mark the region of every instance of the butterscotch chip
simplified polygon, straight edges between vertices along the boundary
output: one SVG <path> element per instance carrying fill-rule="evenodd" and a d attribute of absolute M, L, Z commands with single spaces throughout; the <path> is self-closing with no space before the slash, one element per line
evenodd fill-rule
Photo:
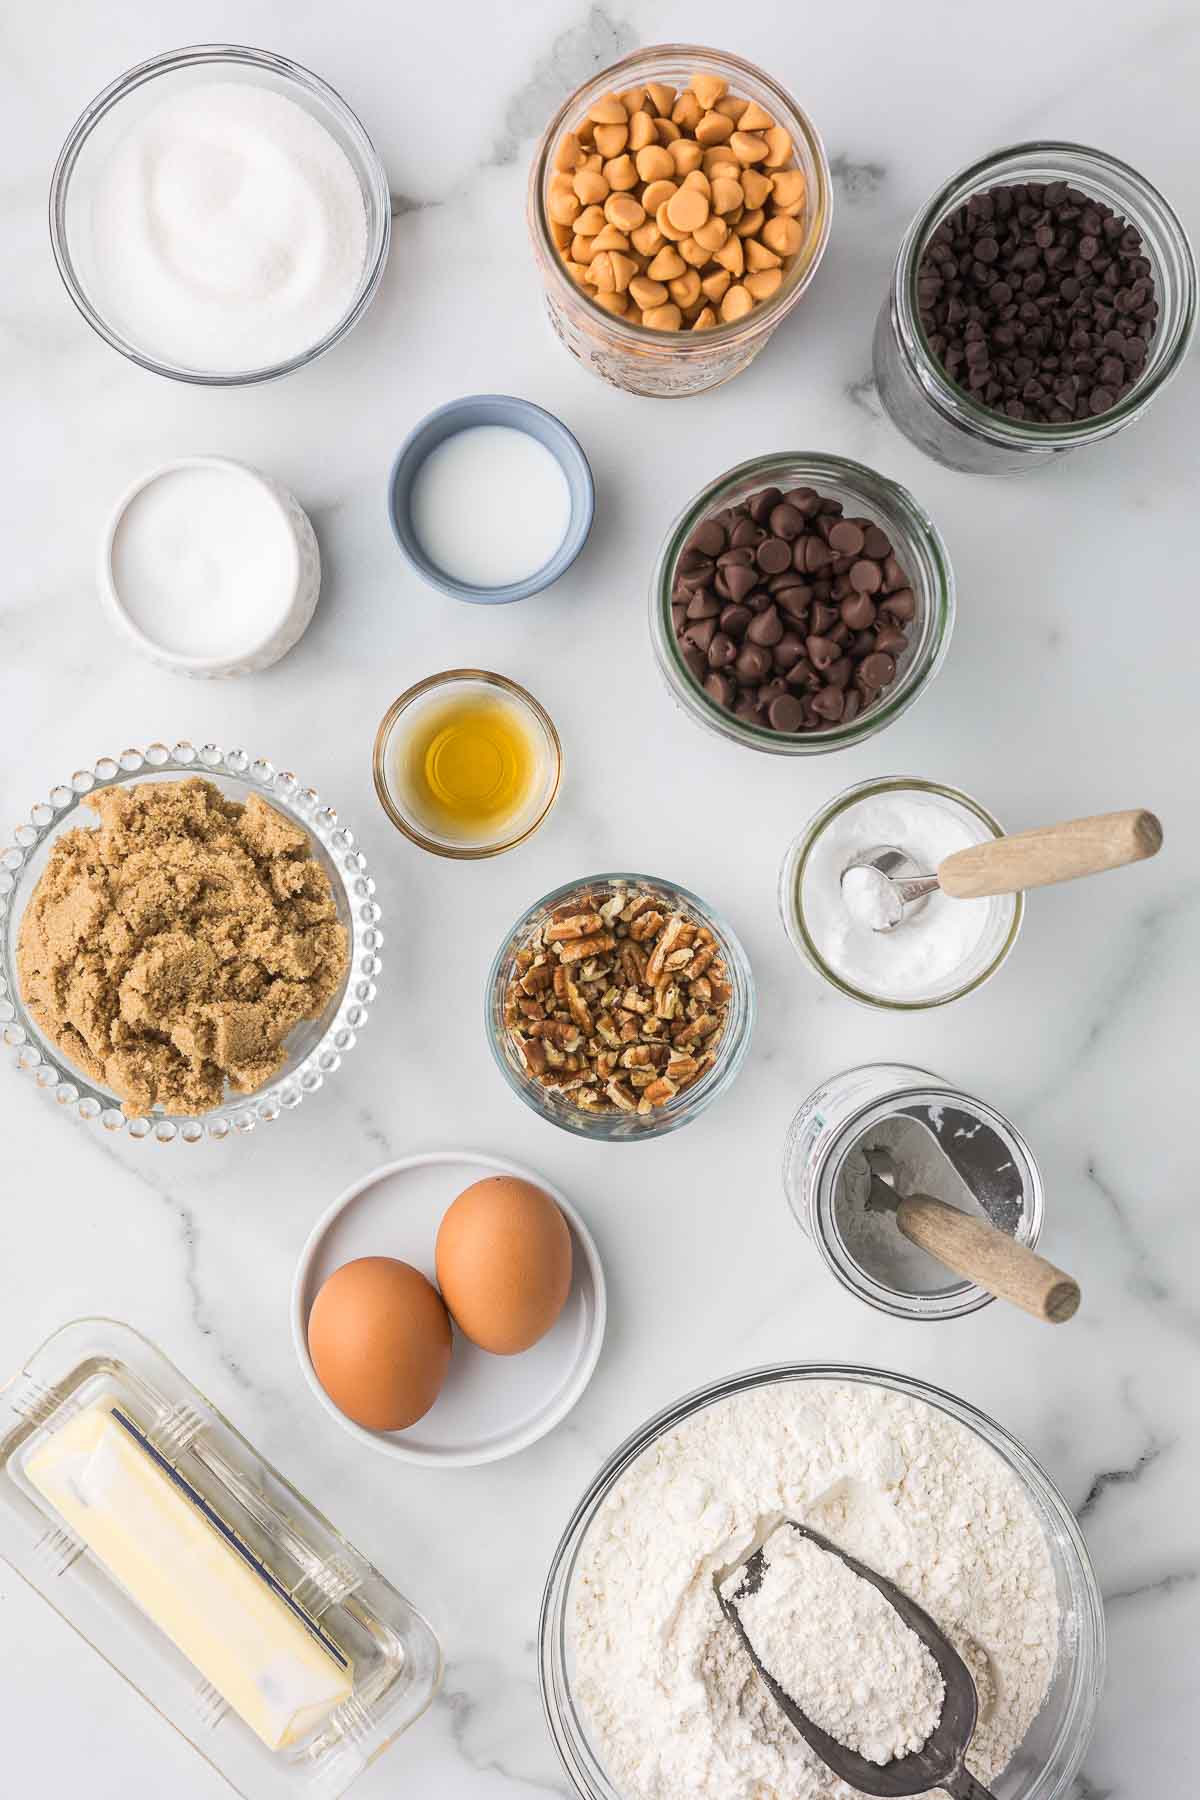
<path fill-rule="evenodd" d="M 643 321 L 653 328 L 663 330 L 678 330 L 683 322 L 680 308 L 672 302 L 662 306 L 647 310 L 643 315 Z"/>
<path fill-rule="evenodd" d="M 628 300 L 625 292 L 596 292 L 593 297 L 598 305 L 602 306 L 606 310 L 617 315 L 624 315 L 628 308 Z"/>
<path fill-rule="evenodd" d="M 664 240 L 654 219 L 650 219 L 634 230 L 631 235 L 632 246 L 640 255 L 651 257 L 663 246 Z"/>
<path fill-rule="evenodd" d="M 623 154 L 603 165 L 603 174 L 610 188 L 616 192 L 628 192 L 636 187 L 639 177 L 632 158 L 627 154 Z"/>
<path fill-rule="evenodd" d="M 753 210 L 764 206 L 774 187 L 774 179 L 753 168 L 747 167 L 742 172 L 740 177 L 745 204 Z"/>
<path fill-rule="evenodd" d="M 753 309 L 754 301 L 752 296 L 743 284 L 734 284 L 727 291 L 721 303 L 720 315 L 723 322 L 729 322 L 744 316 Z"/>
<path fill-rule="evenodd" d="M 636 275 L 630 280 L 629 287 L 630 296 L 641 309 L 646 310 L 665 304 L 668 300 L 669 294 L 667 285 L 644 275 Z"/>
<path fill-rule="evenodd" d="M 651 261 L 646 272 L 653 281 L 669 281 L 683 274 L 686 266 L 684 261 L 675 247 L 667 244 Z"/>
<path fill-rule="evenodd" d="M 585 237 L 597 235 L 603 228 L 605 221 L 603 210 L 598 204 L 592 204 L 586 208 L 575 217 L 574 222 L 576 235 Z"/>
<path fill-rule="evenodd" d="M 739 128 L 744 132 L 760 133 L 769 131 L 775 126 L 775 119 L 756 102 L 749 101 L 740 115 L 738 121 Z"/>
<path fill-rule="evenodd" d="M 779 216 L 769 220 L 763 227 L 761 235 L 764 243 L 781 257 L 794 256 L 799 250 L 803 241 L 803 232 L 794 218 Z"/>
<path fill-rule="evenodd" d="M 32 1016 L 51 1041 L 91 1079 L 115 1092 L 130 1116 L 161 1106 L 167 1112 L 202 1113 L 221 1103 L 227 1088 L 251 1092 L 277 1072 L 285 1060 L 284 1039 L 299 1021 L 319 1017 L 341 986 L 348 966 L 348 944 L 327 874 L 312 856 L 309 835 L 254 794 L 243 804 L 228 800 L 209 782 L 194 778 L 109 789 L 84 801 L 100 817 L 98 829 L 76 828 L 58 837 L 21 921 L 17 956 L 19 987 Z"/>
<path fill-rule="evenodd" d="M 781 259 L 777 254 L 754 238 L 749 238 L 745 244 L 746 267 L 752 272 L 779 268 Z"/>
<path fill-rule="evenodd" d="M 702 290 L 708 300 L 714 304 L 719 303 L 728 289 L 732 280 L 730 272 L 724 269 L 713 270 L 702 278 Z"/>
<path fill-rule="evenodd" d="M 684 274 L 672 280 L 669 284 L 670 298 L 684 311 L 694 306 L 701 294 L 700 279 L 697 269 L 689 268 Z"/>
<path fill-rule="evenodd" d="M 784 166 L 792 154 L 792 140 L 789 132 L 781 126 L 774 126 L 766 135 L 768 150 L 766 166 L 772 169 Z"/>
<path fill-rule="evenodd" d="M 646 214 L 641 204 L 630 193 L 615 193 L 610 196 L 605 204 L 605 215 L 609 224 L 624 232 L 631 232 L 645 222 Z"/>
<path fill-rule="evenodd" d="M 701 146 L 693 139 L 681 137 L 669 144 L 667 148 L 677 175 L 683 176 L 700 169 L 703 153 Z"/>
<path fill-rule="evenodd" d="M 681 239 L 688 234 L 686 229 L 676 226 L 671 219 L 668 209 L 669 203 L 665 202 L 657 208 L 655 215 L 655 221 L 659 229 L 667 239 L 677 243 Z"/>
<path fill-rule="evenodd" d="M 719 214 L 731 213 L 743 204 L 745 199 L 744 189 L 740 182 L 725 176 L 712 176 L 711 181 L 712 194 L 711 198 L 712 210 Z"/>
<path fill-rule="evenodd" d="M 682 134 L 678 125 L 666 118 L 660 118 L 655 120 L 655 128 L 658 141 L 661 146 L 667 146 L 672 142 L 678 140 Z"/>
<path fill-rule="evenodd" d="M 734 130 L 733 119 L 714 111 L 706 114 L 699 122 L 696 128 L 696 142 L 705 149 L 727 142 Z"/>
<path fill-rule="evenodd" d="M 659 209 L 678 191 L 676 183 L 670 179 L 662 178 L 648 183 L 640 198 L 641 202 L 649 216 L 656 217 Z"/>
<path fill-rule="evenodd" d="M 583 169 L 576 172 L 573 179 L 573 192 L 582 205 L 602 203 L 608 198 L 610 191 L 610 183 L 601 172 L 588 169 Z"/>
<path fill-rule="evenodd" d="M 690 235 L 698 227 L 704 224 L 709 215 L 709 204 L 705 195 L 696 189 L 684 186 L 667 204 L 667 215 L 671 223 L 677 230 Z"/>
<path fill-rule="evenodd" d="M 693 233 L 693 241 L 711 255 L 722 246 L 729 234 L 729 226 L 725 221 L 714 213 L 706 222 Z"/>
<path fill-rule="evenodd" d="M 748 239 L 758 233 L 764 222 L 765 216 L 763 209 L 759 208 L 752 211 L 744 212 L 734 225 L 734 231 L 739 238 Z"/>
<path fill-rule="evenodd" d="M 647 183 L 653 183 L 660 180 L 669 180 L 674 174 L 675 165 L 668 150 L 656 142 L 638 150 L 635 159 L 637 173 L 641 180 Z"/>
<path fill-rule="evenodd" d="M 591 240 L 594 251 L 629 251 L 630 242 L 627 236 L 612 223 L 606 223 L 600 232 Z"/>
<path fill-rule="evenodd" d="M 696 237 L 688 237 L 679 241 L 677 248 L 679 254 L 690 268 L 698 270 L 706 266 L 711 259 L 712 251 Z"/>
<path fill-rule="evenodd" d="M 657 144 L 657 138 L 653 119 L 647 111 L 639 110 L 630 118 L 629 135 L 629 146 L 632 151 L 636 152 L 646 147 Z"/>
<path fill-rule="evenodd" d="M 746 165 L 765 160 L 768 154 L 768 142 L 761 136 L 739 130 L 734 132 L 730 140 L 730 149 L 738 162 Z"/>
<path fill-rule="evenodd" d="M 728 83 L 724 78 L 713 74 L 699 74 L 693 78 L 691 85 L 692 91 L 700 105 L 706 109 L 711 109 L 727 93 Z"/>
<path fill-rule="evenodd" d="M 594 140 L 597 150 L 606 158 L 616 157 L 626 146 L 628 139 L 628 122 L 608 124 L 596 124 L 594 134 Z M 622 110 L 622 120 L 626 116 Z"/>
<path fill-rule="evenodd" d="M 782 283 L 782 270 L 776 267 L 761 270 L 746 276 L 743 285 L 756 301 L 760 303 L 776 292 Z"/>
<path fill-rule="evenodd" d="M 737 235 L 731 235 L 715 254 L 714 260 L 736 277 L 742 275 L 744 268 L 744 252 L 741 240 Z"/>
<path fill-rule="evenodd" d="M 711 306 L 705 306 L 697 316 L 692 325 L 694 332 L 711 328 L 717 324 L 717 316 Z"/>
<path fill-rule="evenodd" d="M 682 130 L 693 131 L 707 107 L 702 105 L 695 92 L 691 90 L 685 90 L 678 98 L 671 112 L 671 121 Z"/>
<path fill-rule="evenodd" d="M 772 200 L 775 210 L 782 212 L 789 212 L 804 205 L 806 190 L 806 182 L 802 170 L 780 170 L 771 178 Z"/>
<path fill-rule="evenodd" d="M 627 125 L 627 114 L 623 103 L 615 93 L 610 93 L 596 102 L 590 107 L 588 116 L 594 125 Z"/>

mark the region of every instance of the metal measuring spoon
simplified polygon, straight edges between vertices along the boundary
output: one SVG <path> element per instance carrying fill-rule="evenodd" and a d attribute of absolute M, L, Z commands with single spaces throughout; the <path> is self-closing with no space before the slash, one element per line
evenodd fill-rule
<path fill-rule="evenodd" d="M 761 1547 L 746 1560 L 742 1580 L 732 1597 L 722 1594 L 717 1575 L 713 1580 L 721 1610 L 734 1629 L 773 1701 L 813 1750 L 838 1777 L 863 1794 L 893 1800 L 942 1788 L 956 1800 L 996 1800 L 965 1768 L 964 1759 L 975 1729 L 978 1710 L 977 1690 L 967 1665 L 931 1617 L 894 1584 L 805 1525 L 789 1520 L 782 1521 L 840 1560 L 857 1575 L 877 1589 L 924 1644 L 937 1665 L 946 1688 L 941 1717 L 923 1748 L 884 1764 L 874 1764 L 816 1726 L 762 1664 L 750 1642 L 737 1611 L 737 1599 L 758 1591 L 767 1565 Z"/>
<path fill-rule="evenodd" d="M 1155 815 L 1141 808 L 1079 819 L 1000 838 L 953 853 L 941 861 L 935 874 L 922 874 L 910 857 L 896 846 L 880 846 L 859 854 L 841 871 L 841 890 L 853 915 L 880 932 L 893 931 L 909 909 L 939 890 L 954 899 L 983 898 L 1076 879 L 1154 856 L 1162 844 L 1162 827 Z"/>

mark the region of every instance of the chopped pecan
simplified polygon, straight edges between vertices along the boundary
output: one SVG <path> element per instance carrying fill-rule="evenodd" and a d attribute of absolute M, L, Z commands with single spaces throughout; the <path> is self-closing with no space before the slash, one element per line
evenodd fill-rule
<path fill-rule="evenodd" d="M 615 1108 L 624 1112 L 634 1112 L 637 1107 L 637 1102 L 631 1089 L 622 1081 L 618 1079 L 613 1079 L 608 1083 L 605 1092 Z"/>
<path fill-rule="evenodd" d="M 579 937 L 572 940 L 556 942 L 557 952 L 562 962 L 571 963 L 614 948 L 617 940 L 611 934 L 603 933 L 599 936 Z"/>
<path fill-rule="evenodd" d="M 716 947 L 709 942 L 700 946 L 694 953 L 691 969 L 692 977 L 697 978 L 706 972 L 716 954 Z"/>
<path fill-rule="evenodd" d="M 666 1103 L 678 1090 L 674 1082 L 665 1076 L 659 1076 L 655 1081 L 643 1089 L 642 1097 L 653 1106 L 660 1106 Z"/>
<path fill-rule="evenodd" d="M 594 910 L 574 913 L 554 920 L 546 926 L 544 936 L 547 944 L 565 942 L 603 932 L 604 921 L 599 912 Z"/>
<path fill-rule="evenodd" d="M 656 941 L 645 968 L 645 979 L 652 985 L 656 985 L 664 971 L 667 956 L 677 947 L 685 922 L 681 915 L 675 913 L 668 921 Z"/>
<path fill-rule="evenodd" d="M 642 912 L 631 922 L 629 934 L 634 941 L 641 942 L 654 936 L 664 923 L 663 915 L 654 908 Z"/>

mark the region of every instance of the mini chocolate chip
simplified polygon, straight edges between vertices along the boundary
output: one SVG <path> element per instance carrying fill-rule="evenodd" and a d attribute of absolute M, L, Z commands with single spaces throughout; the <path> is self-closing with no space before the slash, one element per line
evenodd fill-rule
<path fill-rule="evenodd" d="M 881 528 L 873 524 L 868 524 L 864 530 L 863 553 L 876 560 L 883 561 L 892 556 L 892 544 Z"/>
<path fill-rule="evenodd" d="M 713 636 L 708 646 L 707 657 L 710 669 L 722 670 L 735 661 L 738 653 L 738 646 L 727 634 L 718 631 Z"/>
<path fill-rule="evenodd" d="M 711 573 L 713 566 L 713 556 L 698 549 L 689 547 L 684 549 L 678 561 L 678 572 L 685 577 L 696 572 L 701 572 L 704 577 Z"/>
<path fill-rule="evenodd" d="M 833 559 L 828 546 L 818 534 L 809 534 L 801 539 L 797 539 L 792 552 L 794 567 L 812 573 L 827 568 Z"/>
<path fill-rule="evenodd" d="M 797 632 L 788 630 L 774 646 L 773 655 L 776 668 L 786 673 L 804 655 L 804 641 Z"/>
<path fill-rule="evenodd" d="M 813 633 L 820 635 L 827 633 L 835 623 L 839 616 L 837 610 L 829 604 L 822 602 L 815 602 L 810 610 L 809 623 Z"/>
<path fill-rule="evenodd" d="M 731 546 L 736 548 L 746 546 L 753 548 L 767 535 L 750 517 L 742 517 L 733 529 L 730 538 Z"/>
<path fill-rule="evenodd" d="M 773 605 L 752 620 L 747 632 L 747 639 L 752 643 L 769 647 L 778 643 L 784 634 L 784 628 L 777 608 Z"/>
<path fill-rule="evenodd" d="M 891 592 L 907 585 L 908 578 L 898 560 L 893 555 L 884 559 L 882 566 L 883 586 L 886 591 Z"/>
<path fill-rule="evenodd" d="M 844 691 L 844 702 L 841 722 L 846 723 L 851 721 L 857 716 L 861 706 L 861 698 L 858 692 L 852 688 Z"/>
<path fill-rule="evenodd" d="M 753 615 L 747 606 L 735 604 L 726 605 L 720 615 L 719 626 L 721 631 L 729 636 L 741 639 Z"/>
<path fill-rule="evenodd" d="M 777 676 L 759 686 L 757 690 L 757 697 L 761 706 L 768 710 L 773 701 L 789 694 L 786 682 Z"/>
<path fill-rule="evenodd" d="M 736 702 L 733 709 L 736 716 L 754 723 L 761 722 L 761 708 L 755 695 L 751 693 L 743 693 Z"/>
<path fill-rule="evenodd" d="M 724 551 L 716 560 L 718 568 L 726 568 L 731 565 L 740 565 L 751 566 L 754 562 L 754 552 L 752 547 L 746 546 L 741 546 Z"/>
<path fill-rule="evenodd" d="M 792 584 L 777 590 L 775 596 L 777 603 L 792 617 L 803 618 L 813 598 L 812 588 L 801 584 Z"/>
<path fill-rule="evenodd" d="M 691 646 L 685 645 L 682 650 L 683 661 L 696 680 L 701 680 L 707 672 L 707 662 L 705 654 Z"/>
<path fill-rule="evenodd" d="M 823 672 L 837 659 L 838 647 L 831 639 L 815 634 L 807 637 L 805 646 L 808 659 L 817 670 Z"/>
<path fill-rule="evenodd" d="M 814 691 L 822 685 L 821 677 L 815 670 L 805 657 L 791 667 L 786 677 L 789 687 L 805 691 Z"/>
<path fill-rule="evenodd" d="M 733 704 L 737 691 L 736 683 L 728 674 L 714 671 L 708 674 L 704 681 L 705 691 L 722 707 L 729 708 Z"/>
<path fill-rule="evenodd" d="M 824 672 L 826 684 L 834 687 L 843 688 L 847 686 L 851 678 L 854 667 L 853 659 L 847 655 L 843 654 Z"/>
<path fill-rule="evenodd" d="M 815 514 L 820 506 L 821 496 L 812 487 L 801 486 L 788 492 L 784 498 L 807 518 Z"/>

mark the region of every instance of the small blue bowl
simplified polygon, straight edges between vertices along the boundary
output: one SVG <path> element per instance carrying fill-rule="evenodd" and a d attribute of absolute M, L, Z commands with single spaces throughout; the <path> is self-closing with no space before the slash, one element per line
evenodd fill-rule
<path fill-rule="evenodd" d="M 578 441 L 558 418 L 523 398 L 500 395 L 474 395 L 451 401 L 428 414 L 407 437 L 395 459 L 389 481 L 388 506 L 393 533 L 410 563 L 427 582 L 455 599 L 474 604 L 493 605 L 523 600 L 551 586 L 571 566 L 586 542 L 594 515 L 594 484 L 591 469 Z M 413 480 L 426 457 L 446 439 L 462 430 L 483 425 L 501 426 L 521 430 L 536 439 L 556 456 L 570 487 L 571 512 L 567 532 L 555 555 L 539 570 L 519 582 L 493 588 L 476 586 L 454 580 L 428 558 L 411 524 L 410 501 Z"/>

